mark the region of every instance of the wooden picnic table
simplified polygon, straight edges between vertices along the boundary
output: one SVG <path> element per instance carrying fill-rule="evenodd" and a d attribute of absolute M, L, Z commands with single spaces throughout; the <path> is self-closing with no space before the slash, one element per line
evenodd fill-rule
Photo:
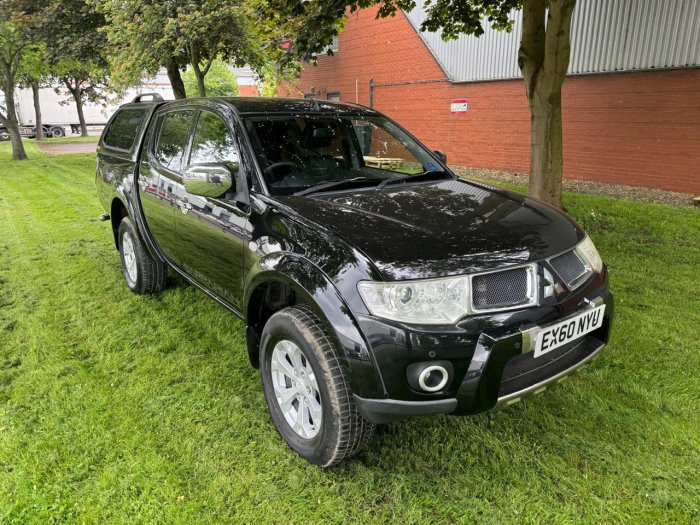
<path fill-rule="evenodd" d="M 381 157 L 369 156 L 364 156 L 365 165 L 368 166 L 381 169 L 394 169 L 399 167 L 404 161 L 404 159 L 400 158 Z"/>

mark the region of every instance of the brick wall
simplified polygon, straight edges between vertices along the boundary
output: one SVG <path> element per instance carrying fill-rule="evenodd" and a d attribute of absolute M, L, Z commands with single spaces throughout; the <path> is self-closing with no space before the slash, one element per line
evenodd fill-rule
<path fill-rule="evenodd" d="M 239 96 L 244 97 L 255 97 L 260 96 L 258 88 L 256 85 L 239 85 Z"/>
<path fill-rule="evenodd" d="M 369 105 L 369 79 L 375 80 L 374 107 L 395 119 L 431 148 L 445 150 L 450 164 L 526 172 L 529 168 L 529 114 L 522 80 L 516 80 L 454 84 L 449 81 L 404 15 L 375 21 L 376 7 L 352 13 L 339 41 L 339 51 L 334 57 L 320 56 L 317 66 L 306 66 L 296 86 L 285 86 L 281 94 L 296 96 L 314 91 L 320 99 L 328 93 L 340 92 L 342 102 L 356 102 L 362 104 Z M 670 71 L 607 74 L 568 77 L 563 87 L 564 149 L 564 177 L 700 193 L 700 68 Z M 465 115 L 451 115 L 450 100 L 466 97 L 470 108 Z M 385 86 L 380 84 L 411 82 L 413 83 Z"/>

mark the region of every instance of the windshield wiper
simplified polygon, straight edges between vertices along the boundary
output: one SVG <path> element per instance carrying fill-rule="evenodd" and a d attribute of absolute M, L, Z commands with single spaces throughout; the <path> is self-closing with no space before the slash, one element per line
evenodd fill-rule
<path fill-rule="evenodd" d="M 424 179 L 429 180 L 433 178 L 448 178 L 453 179 L 453 176 L 443 171 L 430 171 L 421 173 L 401 176 L 387 179 L 384 180 L 377 186 L 376 191 L 380 190 L 389 184 L 400 182 L 406 182 Z"/>
<path fill-rule="evenodd" d="M 320 183 L 298 192 L 294 193 L 295 196 L 302 196 L 336 188 L 336 189 L 348 184 L 353 184 L 357 182 L 366 182 L 368 181 L 375 182 L 379 179 L 367 177 L 355 177 L 348 179 L 338 179 Z"/>

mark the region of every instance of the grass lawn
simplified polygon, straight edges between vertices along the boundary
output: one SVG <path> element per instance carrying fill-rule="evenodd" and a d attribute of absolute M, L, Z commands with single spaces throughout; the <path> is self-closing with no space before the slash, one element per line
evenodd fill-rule
<path fill-rule="evenodd" d="M 0 144 L 0 523 L 183 523 L 316 523 L 650 524 L 700 523 L 700 212 L 695 211 L 580 194 L 566 194 L 565 206 L 589 231 L 609 266 L 618 309 L 611 343 L 599 359 L 561 385 L 540 396 L 500 412 L 468 418 L 442 417 L 409 420 L 384 427 L 361 456 L 327 472 L 308 464 L 287 449 L 268 418 L 258 372 L 250 368 L 244 347 L 243 324 L 202 293 L 173 277 L 170 288 L 156 297 L 136 297 L 124 284 L 108 224 L 96 220 L 101 211 L 94 191 L 94 154 L 48 157 L 27 141 L 28 162 L 11 163 L 8 143 Z"/>

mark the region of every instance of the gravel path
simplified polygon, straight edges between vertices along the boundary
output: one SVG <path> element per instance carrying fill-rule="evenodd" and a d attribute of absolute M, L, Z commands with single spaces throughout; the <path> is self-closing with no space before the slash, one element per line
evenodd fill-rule
<path fill-rule="evenodd" d="M 97 142 L 81 142 L 59 143 L 41 142 L 37 142 L 38 147 L 44 152 L 50 155 L 59 155 L 79 153 L 92 153 L 96 152 Z"/>
<path fill-rule="evenodd" d="M 692 207 L 694 195 L 689 193 L 675 192 L 652 188 L 618 185 L 571 179 L 564 179 L 563 186 L 564 191 L 604 195 L 617 198 L 624 198 L 637 201 L 663 204 L 678 207 Z M 485 179 L 518 185 L 527 186 L 528 182 L 528 175 L 524 173 L 517 173 L 486 169 L 451 166 L 455 173 L 468 178 Z"/>

